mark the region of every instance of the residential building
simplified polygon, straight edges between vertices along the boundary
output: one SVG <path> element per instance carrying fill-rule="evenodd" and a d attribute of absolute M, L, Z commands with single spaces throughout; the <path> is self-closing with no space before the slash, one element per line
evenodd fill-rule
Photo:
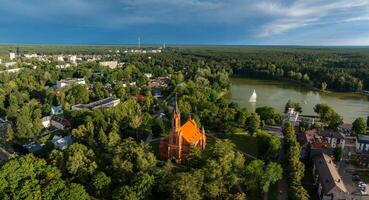
<path fill-rule="evenodd" d="M 288 111 L 286 115 L 285 116 L 284 122 L 287 123 L 289 122 L 295 126 L 300 126 L 298 125 L 302 122 L 304 122 L 309 126 L 307 127 L 312 127 L 310 126 L 314 125 L 315 121 L 314 117 L 310 116 L 305 116 L 299 115 L 301 114 L 293 109 L 295 108 L 288 108 Z"/>
<path fill-rule="evenodd" d="M 129 86 L 135 86 L 136 84 L 136 82 L 132 82 L 128 84 Z M 126 83 L 123 83 L 122 85 L 123 87 L 127 87 L 127 85 Z"/>
<path fill-rule="evenodd" d="M 2 59 L 0 59 L 0 64 L 2 64 Z"/>
<path fill-rule="evenodd" d="M 297 136 L 299 142 L 301 147 L 301 158 L 308 160 L 309 160 L 314 156 L 323 152 L 329 155 L 333 153 L 334 148 L 332 148 L 330 142 L 329 144 L 328 140 L 319 135 L 317 129 L 312 129 L 304 132 L 299 132 Z"/>
<path fill-rule="evenodd" d="M 69 121 L 61 117 L 56 116 L 52 116 L 51 121 L 51 126 L 55 127 L 61 130 L 65 130 L 69 125 Z"/>
<path fill-rule="evenodd" d="M 23 69 L 24 68 L 14 68 L 16 69 L 11 69 L 0 71 L 0 74 L 5 72 L 6 73 L 15 73 Z"/>
<path fill-rule="evenodd" d="M 30 54 L 24 54 L 23 56 L 26 58 L 38 58 L 38 55 L 34 53 Z"/>
<path fill-rule="evenodd" d="M 60 62 L 64 62 L 64 56 L 62 55 L 58 55 L 57 57 L 57 61 Z"/>
<path fill-rule="evenodd" d="M 62 106 L 60 105 L 56 106 L 52 106 L 51 109 L 51 114 L 54 115 L 62 114 L 63 112 Z"/>
<path fill-rule="evenodd" d="M 9 52 L 9 58 L 11 61 L 15 59 L 16 58 L 16 54 L 13 52 Z"/>
<path fill-rule="evenodd" d="M 154 76 L 150 73 L 144 73 L 144 77 L 145 76 L 149 79 L 150 79 Z"/>
<path fill-rule="evenodd" d="M 44 117 L 41 119 L 43 127 L 45 128 L 49 128 L 51 125 L 51 116 L 48 116 Z"/>
<path fill-rule="evenodd" d="M 44 144 L 40 144 L 36 142 L 33 142 L 25 144 L 23 146 L 28 152 L 33 153 L 38 153 L 41 149 Z"/>
<path fill-rule="evenodd" d="M 83 78 L 72 78 L 70 79 L 62 79 L 59 81 L 57 81 L 57 87 L 58 89 L 62 88 L 71 84 L 86 84 L 85 79 Z"/>
<path fill-rule="evenodd" d="M 323 153 L 314 157 L 313 168 L 313 173 L 314 183 L 317 187 L 318 193 L 319 198 L 323 200 L 334 200 L 347 199 L 349 194 L 347 189 L 334 163 L 331 157 Z"/>
<path fill-rule="evenodd" d="M 352 124 L 345 123 L 341 125 L 340 124 L 340 128 L 339 126 L 340 131 L 346 135 L 351 135 L 352 131 Z"/>
<path fill-rule="evenodd" d="M 76 55 L 69 55 L 68 59 L 71 64 L 76 64 L 77 62 L 76 63 L 77 57 Z"/>
<path fill-rule="evenodd" d="M 113 99 L 112 97 L 108 97 L 108 98 L 103 99 L 93 102 L 92 102 L 88 104 L 79 104 L 72 106 L 72 110 L 76 110 L 89 109 L 94 110 L 92 109 L 105 108 L 114 107 L 118 105 L 120 103 L 120 99 Z"/>
<path fill-rule="evenodd" d="M 365 135 L 359 134 L 358 136 L 357 134 L 356 141 L 356 152 L 368 152 L 369 154 L 369 135 Z"/>
<path fill-rule="evenodd" d="M 4 64 L 6 68 L 11 67 L 17 64 L 17 62 L 8 62 L 4 63 Z"/>
<path fill-rule="evenodd" d="M 100 65 L 105 67 L 109 67 L 109 68 L 113 69 L 117 68 L 118 64 L 118 61 L 103 61 L 99 62 Z"/>
<path fill-rule="evenodd" d="M 55 135 L 52 139 L 53 140 L 51 140 L 55 147 L 59 148 L 61 150 L 65 150 L 71 143 L 72 145 L 72 139 L 71 135 L 70 135 L 63 137 Z"/>
<path fill-rule="evenodd" d="M 324 128 L 326 129 L 322 129 L 318 130 L 318 134 L 327 140 L 331 145 L 334 149 L 337 145 L 341 145 L 342 149 L 344 147 L 345 143 L 345 136 L 341 133 L 332 129 Z"/>
<path fill-rule="evenodd" d="M 200 130 L 197 126 L 196 122 L 190 116 L 186 123 L 181 126 L 181 118 L 179 108 L 176 102 L 175 108 L 173 110 L 172 123 L 172 127 L 168 136 L 160 140 L 160 155 L 161 159 L 170 159 L 173 161 L 180 162 L 186 160 L 188 157 L 192 148 L 205 149 L 206 143 L 206 137 L 204 129 Z"/>
<path fill-rule="evenodd" d="M 69 121 L 61 117 L 57 116 L 47 116 L 42 118 L 42 123 L 45 129 L 46 128 L 54 127 L 60 130 L 65 130 L 69 125 Z"/>

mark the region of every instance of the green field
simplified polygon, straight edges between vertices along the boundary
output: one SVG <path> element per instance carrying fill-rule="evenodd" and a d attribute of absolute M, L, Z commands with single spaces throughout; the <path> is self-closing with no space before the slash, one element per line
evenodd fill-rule
<path fill-rule="evenodd" d="M 258 149 L 256 139 L 255 137 L 248 135 L 245 133 L 233 133 L 235 134 L 230 134 L 226 136 L 226 139 L 228 139 L 234 144 L 237 149 L 245 153 L 252 155 L 256 157 L 258 156 Z"/>

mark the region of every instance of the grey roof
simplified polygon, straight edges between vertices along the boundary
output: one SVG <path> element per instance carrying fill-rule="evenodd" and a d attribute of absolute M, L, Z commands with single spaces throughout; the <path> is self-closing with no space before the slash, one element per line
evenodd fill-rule
<path fill-rule="evenodd" d="M 357 137 L 357 141 L 358 143 L 362 143 L 369 144 L 369 135 L 365 135 L 359 134 Z"/>
<path fill-rule="evenodd" d="M 314 165 L 315 165 L 324 194 L 343 193 L 347 193 L 347 190 L 343 181 L 339 174 L 333 161 L 329 156 L 323 153 L 320 154 L 314 157 Z"/>
<path fill-rule="evenodd" d="M 337 131 L 331 129 L 327 129 L 327 128 L 325 129 L 318 132 L 318 133 L 320 136 L 334 138 L 340 139 L 344 139 L 345 138 L 342 134 Z"/>

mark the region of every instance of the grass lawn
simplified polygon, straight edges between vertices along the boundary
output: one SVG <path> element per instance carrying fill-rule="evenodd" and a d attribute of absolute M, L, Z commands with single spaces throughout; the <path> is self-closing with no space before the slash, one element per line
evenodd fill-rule
<path fill-rule="evenodd" d="M 362 180 L 363 181 L 366 183 L 369 183 L 369 171 L 361 171 L 357 172 L 359 176 Z"/>
<path fill-rule="evenodd" d="M 252 155 L 256 157 L 258 156 L 258 146 L 255 137 L 248 135 L 245 133 L 233 133 L 235 134 L 230 134 L 225 137 L 225 138 L 230 140 L 233 144 L 234 143 L 236 148 L 241 151 L 248 154 Z"/>

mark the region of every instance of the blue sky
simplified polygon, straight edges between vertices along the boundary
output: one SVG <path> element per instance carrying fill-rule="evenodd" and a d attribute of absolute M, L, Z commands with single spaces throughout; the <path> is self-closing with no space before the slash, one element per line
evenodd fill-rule
<path fill-rule="evenodd" d="M 228 44 L 251 45 L 369 45 L 369 0 L 0 0 L 0 43 L 52 43 L 107 44 L 129 44 L 136 43 L 139 35 L 143 43 L 159 44 L 163 43 L 172 44 Z"/>

